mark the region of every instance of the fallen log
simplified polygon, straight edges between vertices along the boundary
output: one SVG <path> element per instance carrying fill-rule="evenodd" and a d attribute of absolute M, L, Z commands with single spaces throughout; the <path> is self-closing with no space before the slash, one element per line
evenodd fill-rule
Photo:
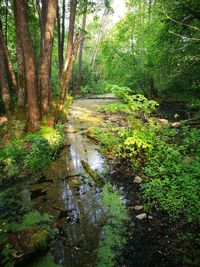
<path fill-rule="evenodd" d="M 104 184 L 104 182 L 103 177 L 102 177 L 96 172 L 92 169 L 91 168 L 88 163 L 83 160 L 81 160 L 81 163 L 83 167 L 86 172 L 87 173 L 88 173 L 94 182 L 98 187 L 102 187 Z"/>

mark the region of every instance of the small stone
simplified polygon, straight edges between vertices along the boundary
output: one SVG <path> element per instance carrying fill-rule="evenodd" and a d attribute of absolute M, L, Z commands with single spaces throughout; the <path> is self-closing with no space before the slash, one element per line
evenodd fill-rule
<path fill-rule="evenodd" d="M 149 214 L 148 219 L 152 220 L 153 218 L 154 217 L 150 215 Z"/>
<path fill-rule="evenodd" d="M 141 177 L 137 176 L 136 176 L 134 180 L 134 183 L 140 184 L 144 181 L 143 180 Z"/>
<path fill-rule="evenodd" d="M 137 211 L 144 209 L 143 208 L 143 206 L 141 205 L 137 205 L 132 208 Z"/>
<path fill-rule="evenodd" d="M 147 218 L 147 214 L 145 213 L 143 213 L 136 216 L 136 218 L 140 220 L 146 219 Z"/>
<path fill-rule="evenodd" d="M 170 122 L 166 119 L 157 118 L 159 119 L 157 119 L 158 123 L 160 123 L 162 125 L 166 125 Z"/>

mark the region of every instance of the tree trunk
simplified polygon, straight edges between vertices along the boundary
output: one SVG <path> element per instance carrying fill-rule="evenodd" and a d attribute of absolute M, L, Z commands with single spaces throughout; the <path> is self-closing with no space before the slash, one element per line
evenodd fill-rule
<path fill-rule="evenodd" d="M 33 48 L 30 36 L 28 24 L 28 18 L 27 13 L 28 5 L 26 0 L 14 0 L 14 5 L 16 10 L 16 14 L 17 14 L 16 18 L 18 22 L 15 27 L 19 27 L 19 29 L 23 51 L 24 57 L 25 66 L 26 80 L 27 89 L 28 111 L 28 130 L 31 131 L 35 131 L 39 128 L 40 122 L 40 117 L 38 104 L 37 100 L 37 83 L 36 70 L 34 56 Z"/>
<path fill-rule="evenodd" d="M 13 67 L 10 57 L 7 46 L 4 40 L 3 34 L 1 28 L 0 29 L 0 36 L 2 44 L 2 48 L 4 51 L 5 59 L 5 63 L 8 67 L 9 74 L 12 84 L 13 87 L 16 91 L 17 87 L 17 83 L 15 75 L 13 68 Z"/>
<path fill-rule="evenodd" d="M 76 36 L 74 44 L 74 46 L 73 50 L 69 59 L 68 67 L 66 71 L 62 74 L 61 86 L 61 90 L 60 99 L 62 104 L 63 104 L 68 94 L 68 89 L 69 83 L 71 79 L 73 71 L 74 64 L 78 50 L 79 45 L 80 41 L 80 34 L 79 32 Z"/>
<path fill-rule="evenodd" d="M 5 57 L 3 45 L 1 35 L 0 37 L 0 88 L 1 86 L 2 97 L 6 113 L 8 114 L 10 113 L 11 105 L 11 100 L 10 96 L 9 87 L 7 76 L 6 60 Z"/>
<path fill-rule="evenodd" d="M 68 68 L 69 60 L 72 54 L 73 48 L 74 31 L 75 25 L 76 10 L 77 6 L 77 0 L 71 0 L 70 3 L 70 11 L 69 26 L 68 39 L 66 52 L 64 65 L 63 70 L 63 72 L 66 72 L 67 68 Z"/>
<path fill-rule="evenodd" d="M 58 4 L 57 15 L 57 24 L 58 40 L 58 57 L 59 73 L 59 77 L 61 77 L 62 73 L 62 61 L 61 46 L 61 33 L 60 18 L 60 11 L 59 6 Z"/>
<path fill-rule="evenodd" d="M 42 18 L 43 23 L 43 29 L 42 48 L 41 55 L 40 72 L 39 83 L 40 87 L 41 107 L 41 111 L 44 116 L 48 113 L 50 89 L 52 88 L 51 83 L 51 65 L 52 53 L 54 36 L 55 20 L 56 20 L 57 6 L 58 3 L 57 0 L 46 0 L 47 4 L 47 11 L 46 9 L 47 15 L 45 12 L 44 15 L 47 18 Z"/>
<path fill-rule="evenodd" d="M 62 71 L 63 69 L 64 53 L 64 46 L 65 30 L 65 20 L 66 6 L 66 2 L 67 1 L 63 0 L 62 13 L 62 30 L 61 34 L 62 32 L 61 37 L 61 45 L 60 50 L 61 48 L 62 61 L 62 65 L 61 63 L 62 67 Z"/>
<path fill-rule="evenodd" d="M 83 57 L 84 41 L 84 34 L 85 34 L 84 32 L 86 28 L 86 27 L 87 9 L 83 15 L 82 26 L 81 40 L 80 43 L 79 54 L 78 71 L 77 77 L 77 81 L 76 92 L 74 93 L 78 93 L 80 92 L 82 77 L 82 65 Z"/>
<path fill-rule="evenodd" d="M 22 44 L 20 34 L 20 29 L 19 31 L 20 25 L 17 26 L 18 22 L 15 5 L 14 8 L 15 20 L 16 30 L 16 52 L 18 68 L 18 76 L 17 74 L 18 82 L 18 87 L 17 102 L 17 106 L 19 111 L 25 110 L 26 88 L 25 71 L 24 53 L 23 55 L 23 53 Z"/>
<path fill-rule="evenodd" d="M 60 95 L 60 101 L 63 104 L 68 94 L 68 90 L 69 82 L 72 76 L 74 64 L 79 45 L 80 41 L 80 34 L 77 34 L 77 35 L 74 42 L 73 43 L 74 33 L 75 21 L 77 5 L 77 0 L 71 0 L 70 5 L 70 14 L 69 25 L 68 40 L 65 58 L 61 80 L 60 85 L 61 90 Z M 62 104 L 61 105 L 61 110 L 62 108 Z"/>
<path fill-rule="evenodd" d="M 99 29 L 97 38 L 95 46 L 91 57 L 90 62 L 91 71 L 93 70 L 97 55 L 99 49 L 99 45 L 104 33 L 105 33 L 105 29 L 107 24 L 107 17 L 106 10 L 105 10 L 101 19 L 101 21 Z"/>
<path fill-rule="evenodd" d="M 58 6 L 57 15 L 57 22 L 58 40 L 58 53 L 59 69 L 59 73 L 60 79 L 61 79 L 63 67 L 63 59 L 64 45 L 65 27 L 65 0 L 63 0 L 62 11 L 62 29 L 61 26 L 61 18 L 59 8 Z"/>

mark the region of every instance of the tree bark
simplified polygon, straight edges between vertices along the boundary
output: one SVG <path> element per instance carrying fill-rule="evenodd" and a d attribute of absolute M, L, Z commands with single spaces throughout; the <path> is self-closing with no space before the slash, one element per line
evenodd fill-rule
<path fill-rule="evenodd" d="M 66 2 L 67 1 L 63 0 L 62 13 L 62 30 L 61 34 L 62 32 L 61 37 L 61 48 L 62 62 L 61 60 L 62 64 L 60 65 L 62 65 L 62 69 L 63 69 L 64 53 L 64 46 L 65 30 L 65 20 L 66 6 Z"/>
<path fill-rule="evenodd" d="M 105 29 L 107 24 L 107 17 L 106 10 L 105 10 L 102 16 L 101 21 L 99 28 L 98 34 L 95 46 L 91 57 L 90 62 L 91 71 L 93 70 L 96 59 L 98 53 L 99 47 L 99 45 L 104 33 L 105 33 Z"/>
<path fill-rule="evenodd" d="M 73 71 L 74 64 L 78 50 L 79 45 L 80 41 L 80 34 L 79 32 L 76 36 L 74 44 L 73 50 L 69 59 L 68 67 L 66 71 L 62 74 L 61 86 L 61 90 L 60 99 L 62 103 L 63 104 L 68 94 L 68 89 L 69 83 L 71 79 Z"/>
<path fill-rule="evenodd" d="M 54 35 L 55 24 L 57 9 L 58 1 L 56 0 L 46 0 L 46 5 L 47 9 L 44 13 L 45 18 L 42 18 L 43 24 L 43 28 L 42 48 L 41 55 L 40 72 L 39 83 L 40 87 L 41 107 L 41 111 L 44 116 L 48 113 L 49 102 L 50 90 L 52 89 L 51 82 L 51 64 Z"/>
<path fill-rule="evenodd" d="M 61 26 L 61 19 L 59 7 L 58 6 L 57 15 L 57 22 L 58 40 L 58 55 L 59 69 L 59 73 L 60 79 L 61 79 L 63 67 L 63 59 L 64 45 L 65 27 L 65 11 L 66 9 L 65 4 L 65 0 L 63 0 L 62 11 L 62 29 Z"/>
<path fill-rule="evenodd" d="M 17 25 L 19 20 L 18 20 L 16 11 L 16 7 L 14 6 L 15 21 L 16 29 L 16 52 L 18 68 L 17 79 L 18 77 L 18 87 L 17 100 L 17 104 L 18 110 L 25 110 L 26 89 L 25 70 L 25 66 L 24 57 L 21 39 L 20 34 L 20 29 L 19 31 L 20 25 Z"/>
<path fill-rule="evenodd" d="M 75 21 L 77 5 L 77 0 L 71 0 L 70 3 L 70 11 L 69 26 L 68 39 L 66 52 L 64 65 L 63 68 L 63 72 L 66 72 L 67 68 L 68 68 L 69 60 L 72 54 L 73 48 L 74 31 L 75 25 Z"/>
<path fill-rule="evenodd" d="M 40 116 L 38 104 L 37 100 L 37 83 L 36 70 L 34 56 L 33 48 L 30 36 L 28 24 L 28 17 L 27 15 L 28 5 L 26 0 L 14 0 L 14 4 L 16 9 L 16 14 L 17 14 L 16 18 L 18 22 L 15 27 L 19 27 L 19 32 L 20 32 L 22 48 L 23 48 L 25 66 L 26 80 L 27 89 L 28 111 L 28 130 L 31 131 L 35 131 L 39 128 L 40 122 Z"/>
<path fill-rule="evenodd" d="M 76 92 L 74 93 L 79 93 L 80 91 L 82 79 L 82 65 L 83 57 L 84 41 L 84 34 L 85 34 L 84 32 L 86 28 L 87 9 L 86 9 L 84 14 L 83 15 L 82 26 L 81 41 L 80 40 L 79 55 L 78 68 L 77 81 Z"/>
<path fill-rule="evenodd" d="M 13 88 L 16 90 L 17 88 L 17 83 L 15 75 L 9 53 L 7 46 L 4 40 L 3 34 L 1 28 L 0 29 L 0 36 L 2 43 L 2 49 L 4 50 L 5 62 L 5 63 L 8 67 L 9 74 Z"/>
<path fill-rule="evenodd" d="M 61 88 L 60 95 L 60 105 L 60 109 L 64 108 L 63 107 L 63 104 L 68 94 L 68 90 L 69 82 L 72 76 L 74 64 L 78 49 L 80 41 L 80 34 L 77 34 L 74 42 L 73 43 L 74 35 L 75 21 L 77 5 L 77 0 L 71 0 L 70 5 L 70 14 L 69 23 L 68 40 L 65 58 L 63 66 L 63 70 L 61 79 L 60 84 L 60 90 Z"/>
<path fill-rule="evenodd" d="M 7 76 L 6 60 L 5 58 L 3 45 L 1 35 L 0 37 L 0 84 L 2 96 L 3 101 L 6 113 L 9 114 L 11 109 L 11 101 L 9 87 Z"/>
<path fill-rule="evenodd" d="M 58 40 L 58 57 L 59 73 L 59 77 L 61 77 L 62 73 L 62 61 L 61 46 L 61 32 L 60 17 L 60 11 L 59 6 L 58 4 L 57 15 L 57 24 Z"/>

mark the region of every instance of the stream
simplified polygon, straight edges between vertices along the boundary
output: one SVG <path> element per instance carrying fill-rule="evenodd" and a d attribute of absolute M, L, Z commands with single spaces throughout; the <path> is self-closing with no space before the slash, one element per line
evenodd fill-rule
<path fill-rule="evenodd" d="M 33 185 L 26 191 L 32 201 L 35 208 L 41 212 L 53 215 L 55 223 L 59 229 L 59 233 L 51 248 L 51 252 L 54 257 L 56 263 L 64 266 L 75 267 L 97 266 L 102 267 L 120 266 L 120 257 L 126 242 L 126 228 L 129 221 L 129 216 L 125 205 L 127 201 L 122 186 L 118 186 L 110 181 L 111 171 L 105 159 L 98 150 L 99 148 L 95 143 L 88 139 L 84 133 L 88 127 L 101 126 L 105 126 L 102 115 L 98 110 L 98 106 L 114 101 L 110 99 L 104 100 L 85 99 L 83 100 L 76 100 L 71 107 L 66 128 L 66 138 L 69 145 L 63 149 L 58 159 L 52 162 L 44 174 L 44 179 Z M 81 160 L 87 162 L 91 168 L 99 173 L 104 177 L 105 183 L 101 188 L 97 187 L 82 167 Z"/>
<path fill-rule="evenodd" d="M 152 210 L 150 214 L 145 213 L 140 184 L 134 183 L 137 173 L 127 166 L 126 162 L 114 162 L 105 158 L 100 152 L 100 147 L 92 140 L 86 134 L 90 127 L 99 127 L 103 130 L 110 125 L 123 127 L 126 118 L 116 114 L 110 114 L 98 111 L 100 106 L 116 101 L 112 95 L 90 99 L 79 99 L 74 101 L 69 111 L 68 119 L 64 125 L 65 137 L 65 146 L 57 158 L 36 178 L 28 177 L 17 183 L 6 184 L 7 188 L 6 195 L 2 194 L 0 208 L 3 215 L 10 221 L 20 220 L 27 212 L 38 211 L 42 214 L 49 214 L 52 218 L 51 226 L 56 232 L 54 240 L 50 245 L 50 251 L 45 255 L 37 255 L 29 265 L 22 265 L 28 267 L 56 267 L 60 266 L 71 267 L 144 267 L 148 266 L 159 267 L 177 267 L 188 266 L 181 263 L 182 251 L 175 248 L 176 225 L 156 210 Z M 103 178 L 103 185 L 96 184 L 82 166 L 82 162 L 88 163 L 89 167 Z M 145 219 L 138 219 L 138 215 L 145 214 Z M 135 207 L 143 207 L 138 209 Z"/>

